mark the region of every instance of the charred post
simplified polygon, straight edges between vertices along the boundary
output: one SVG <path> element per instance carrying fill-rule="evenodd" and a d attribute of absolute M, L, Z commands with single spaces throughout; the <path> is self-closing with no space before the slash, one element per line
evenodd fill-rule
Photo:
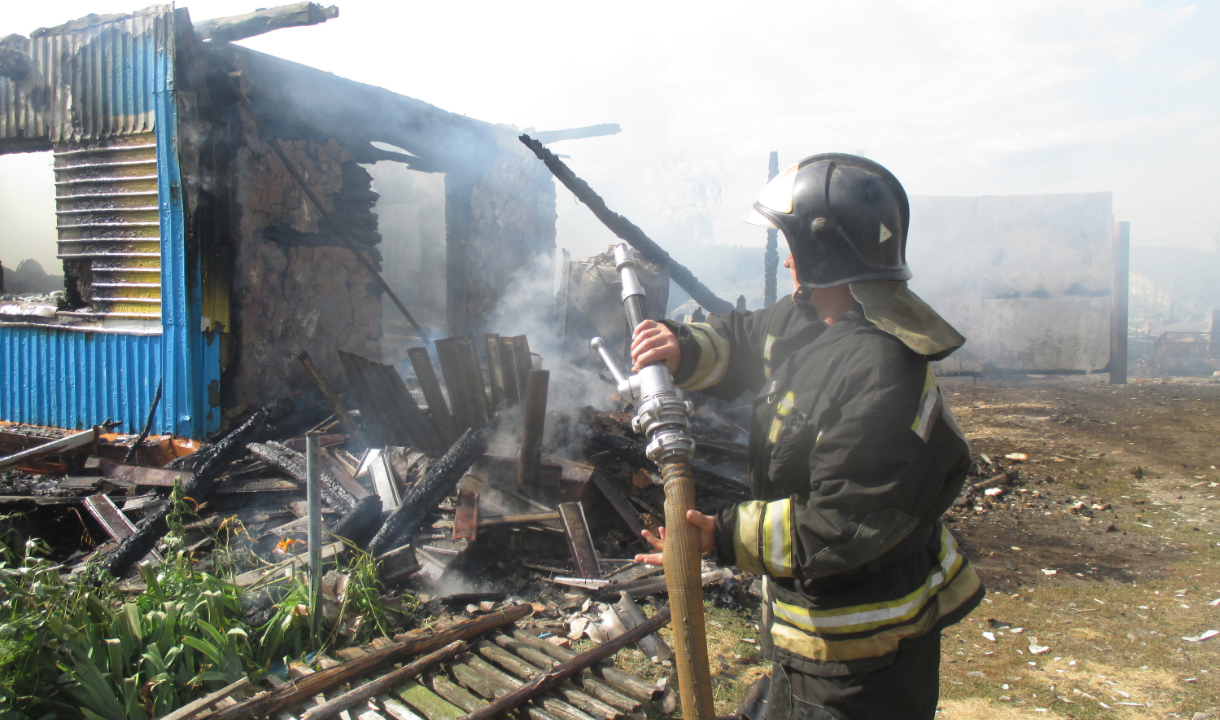
<path fill-rule="evenodd" d="M 200 40 L 208 40 L 220 42 L 231 42 L 256 36 L 283 28 L 316 25 L 338 17 L 339 11 L 336 6 L 325 7 L 313 2 L 301 2 L 239 15 L 201 21 L 194 24 L 196 37 Z"/>
<path fill-rule="evenodd" d="M 499 334 L 488 333 L 484 335 L 486 356 L 487 360 L 489 388 L 493 407 L 498 405 L 505 400 L 505 379 L 500 354 Z"/>
<path fill-rule="evenodd" d="M 587 183 L 575 175 L 562 161 L 539 142 L 526 135 L 521 135 L 519 139 L 537 155 L 563 184 L 583 203 L 588 207 L 600 221 L 618 237 L 637 249 L 650 261 L 670 271 L 671 278 L 705 309 L 714 314 L 724 314 L 733 310 L 733 305 L 717 296 L 697 279 L 687 268 L 677 262 L 664 250 L 628 219 L 610 210 L 603 199 L 595 193 Z"/>
<path fill-rule="evenodd" d="M 533 496 L 539 481 L 539 473 L 542 456 L 542 447 L 545 425 L 550 372 L 546 370 L 531 370 L 528 374 L 525 397 L 522 439 L 518 472 L 518 491 L 527 496 Z"/>

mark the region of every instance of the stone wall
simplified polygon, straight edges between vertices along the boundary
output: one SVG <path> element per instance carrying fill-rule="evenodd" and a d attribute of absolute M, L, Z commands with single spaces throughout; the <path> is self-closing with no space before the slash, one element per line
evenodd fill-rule
<path fill-rule="evenodd" d="M 237 257 L 233 291 L 238 338 L 237 356 L 226 381 L 226 416 L 232 417 L 312 384 L 296 357 L 307 350 L 328 380 L 340 388 L 347 385 L 335 350 L 341 349 L 374 359 L 380 359 L 381 294 L 373 279 L 315 209 L 274 152 L 251 126 L 245 128 L 245 145 L 236 152 L 234 193 L 236 212 Z M 370 190 L 371 178 L 335 140 L 297 139 L 277 141 L 341 227 L 379 265 L 376 216 L 370 211 L 378 196 Z"/>

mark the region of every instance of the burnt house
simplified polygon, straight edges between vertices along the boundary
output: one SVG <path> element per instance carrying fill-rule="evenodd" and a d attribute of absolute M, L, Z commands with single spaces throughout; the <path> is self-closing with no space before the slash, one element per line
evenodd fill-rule
<path fill-rule="evenodd" d="M 384 334 L 417 341 L 419 334 L 384 296 L 375 269 L 431 335 L 460 334 L 480 326 L 520 268 L 555 250 L 555 191 L 549 172 L 516 140 L 516 129 L 474 120 L 395 93 L 231 44 L 232 40 L 280 27 L 324 22 L 338 11 L 301 3 L 237 18 L 193 24 L 187 9 L 160 4 L 127 15 L 95 16 L 0 41 L 0 153 L 50 152 L 54 158 L 58 250 L 66 280 L 62 297 L 0 301 L 0 420 L 80 429 L 113 418 L 127 431 L 138 431 L 160 382 L 164 391 L 153 425 L 154 432 L 206 438 L 228 421 L 307 382 L 297 357 L 305 350 L 329 377 L 340 378 L 339 349 L 380 360 Z M 326 214 L 314 207 L 301 181 L 317 196 Z"/>

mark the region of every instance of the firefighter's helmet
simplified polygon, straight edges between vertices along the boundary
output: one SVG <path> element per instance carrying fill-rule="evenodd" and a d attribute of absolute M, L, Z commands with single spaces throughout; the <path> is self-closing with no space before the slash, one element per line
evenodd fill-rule
<path fill-rule="evenodd" d="M 865 158 L 848 154 L 828 153 L 809 157 L 783 171 L 764 188 L 753 208 L 743 219 L 750 223 L 780 230 L 785 235 L 795 263 L 798 283 L 807 290 L 869 280 L 905 281 L 912 277 L 904 257 L 910 212 L 906 194 L 898 180 L 884 166 Z"/>

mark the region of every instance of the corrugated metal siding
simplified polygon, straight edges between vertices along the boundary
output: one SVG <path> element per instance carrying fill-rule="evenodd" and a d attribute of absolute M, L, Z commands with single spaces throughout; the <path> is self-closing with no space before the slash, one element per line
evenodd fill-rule
<path fill-rule="evenodd" d="M 166 90 L 165 64 L 157 62 L 157 50 L 172 46 L 172 11 L 169 5 L 157 5 L 116 21 L 31 38 L 29 51 L 33 62 L 33 71 L 19 82 L 0 77 L 0 147 L 4 138 L 43 138 L 55 143 L 147 132 L 155 128 L 154 93 Z"/>
<path fill-rule="evenodd" d="M 156 139 L 151 132 L 106 140 L 60 145 L 55 152 L 56 195 L 59 238 L 59 257 L 89 265 L 91 273 L 92 311 L 109 317 L 155 319 L 161 316 L 161 252 Z"/>
<path fill-rule="evenodd" d="M 5 327 L 0 332 L 0 418 L 33 424 L 69 428 L 85 428 L 109 418 L 123 422 L 124 429 L 137 431 L 142 425 L 162 371 L 164 351 L 162 337 L 154 335 L 124 335 L 63 330 Z M 163 432 L 167 429 L 158 421 L 154 431 Z"/>

